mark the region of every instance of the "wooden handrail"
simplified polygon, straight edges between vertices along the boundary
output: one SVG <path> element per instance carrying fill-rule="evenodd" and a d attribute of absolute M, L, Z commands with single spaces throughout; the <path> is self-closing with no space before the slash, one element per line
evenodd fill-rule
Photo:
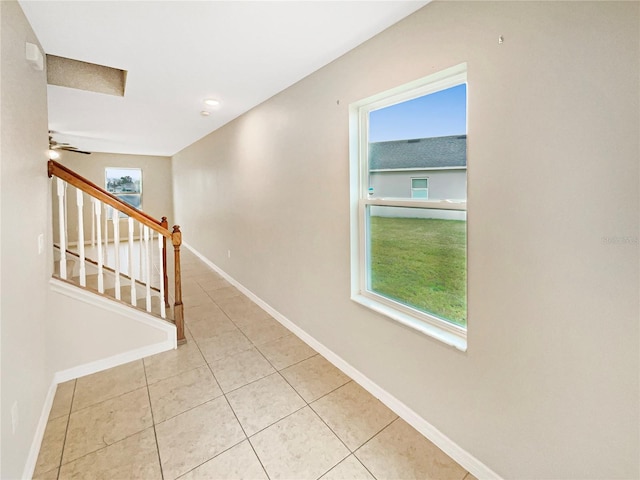
<path fill-rule="evenodd" d="M 172 234 L 168 229 L 162 226 L 161 222 L 148 214 L 134 208 L 114 195 L 108 192 L 87 179 L 57 162 L 49 159 L 48 166 L 48 177 L 56 176 L 77 188 L 117 210 L 124 213 L 157 232 L 167 238 L 171 238 Z"/>

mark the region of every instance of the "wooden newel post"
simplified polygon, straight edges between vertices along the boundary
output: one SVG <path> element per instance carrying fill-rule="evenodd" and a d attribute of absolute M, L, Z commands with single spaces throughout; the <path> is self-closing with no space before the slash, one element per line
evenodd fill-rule
<path fill-rule="evenodd" d="M 184 319 L 182 298 L 181 285 L 180 249 L 181 241 L 181 234 L 179 225 L 174 225 L 172 235 L 172 243 L 174 247 L 175 282 L 175 293 L 174 316 L 177 329 L 177 339 L 179 344 L 185 343 L 186 341 L 184 330 Z"/>
<path fill-rule="evenodd" d="M 163 236 L 163 250 L 162 252 L 163 256 L 162 260 L 162 264 L 164 275 L 163 281 L 164 283 L 164 297 L 165 307 L 169 308 L 168 284 L 167 263 L 167 238 Z M 167 217 L 162 217 L 161 222 L 162 227 L 168 230 L 168 224 Z"/>

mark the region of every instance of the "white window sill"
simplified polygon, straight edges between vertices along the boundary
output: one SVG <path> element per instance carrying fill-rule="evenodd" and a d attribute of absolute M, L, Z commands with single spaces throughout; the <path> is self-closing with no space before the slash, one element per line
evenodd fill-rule
<path fill-rule="evenodd" d="M 355 302 L 360 304 L 392 319 L 406 326 L 466 353 L 467 345 L 466 332 L 459 332 L 454 328 L 449 329 L 444 326 L 440 327 L 436 323 L 445 323 L 441 320 L 433 317 L 433 323 L 426 322 L 374 299 L 360 294 L 354 294 L 351 298 Z"/>

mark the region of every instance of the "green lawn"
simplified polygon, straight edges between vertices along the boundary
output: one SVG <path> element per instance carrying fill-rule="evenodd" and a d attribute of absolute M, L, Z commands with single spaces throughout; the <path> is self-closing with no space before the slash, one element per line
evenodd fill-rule
<path fill-rule="evenodd" d="M 466 222 L 457 220 L 405 218 L 393 218 L 374 216 L 370 218 L 371 232 L 371 286 L 373 291 L 418 309 L 435 314 L 456 324 L 466 326 Z"/>

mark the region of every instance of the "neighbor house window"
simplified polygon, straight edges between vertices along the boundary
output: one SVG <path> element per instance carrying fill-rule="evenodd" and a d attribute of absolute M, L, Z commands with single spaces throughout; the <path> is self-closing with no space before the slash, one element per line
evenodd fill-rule
<path fill-rule="evenodd" d="M 426 199 L 428 198 L 428 178 L 411 178 L 411 198 Z"/>
<path fill-rule="evenodd" d="M 462 350 L 466 350 L 467 308 L 467 231 L 466 227 L 467 101 L 466 65 L 459 65 L 412 83 L 352 104 L 350 109 L 351 165 L 352 271 L 352 299 L 395 320 Z"/>
<path fill-rule="evenodd" d="M 141 169 L 135 168 L 113 168 L 109 167 L 105 169 L 105 189 L 129 205 L 137 209 L 142 209 L 142 173 Z"/>

